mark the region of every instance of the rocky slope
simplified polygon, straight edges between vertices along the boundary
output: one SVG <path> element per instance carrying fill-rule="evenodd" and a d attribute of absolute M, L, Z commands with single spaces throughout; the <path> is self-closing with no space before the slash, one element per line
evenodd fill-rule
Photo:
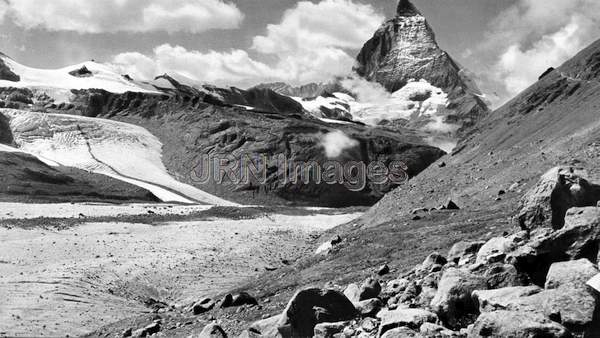
<path fill-rule="evenodd" d="M 325 234 L 315 247 L 325 242 L 325 254 L 308 257 L 289 268 L 284 268 L 252 281 L 240 289 L 256 296 L 260 306 L 231 311 L 218 309 L 204 316 L 191 328 L 174 328 L 175 335 L 201 331 L 212 315 L 231 333 L 237 334 L 262 317 L 279 316 L 257 324 L 245 336 L 255 337 L 269 329 L 312 328 L 322 336 L 322 332 L 364 333 L 375 337 L 379 331 L 389 337 L 574 337 L 598 337 L 598 331 L 598 215 L 598 139 L 600 135 L 597 112 L 600 83 L 600 44 L 599 40 L 561 66 L 552 71 L 507 104 L 477 124 L 475 133 L 452 154 L 441 159 L 402 187 L 387 195 L 359 220 Z M 343 308 L 326 308 L 299 318 L 293 310 L 295 303 L 300 308 L 320 305 L 323 299 L 335 299 Z M 352 300 L 357 293 L 360 299 L 352 305 L 361 313 L 349 320 L 351 308 L 334 290 L 346 291 L 344 296 Z M 309 291 L 294 295 L 295 290 L 305 289 L 308 284 L 333 291 Z M 191 314 L 176 313 L 163 316 L 163 323 L 169 323 L 172 314 L 178 320 Z M 459 207 L 449 210 L 448 197 Z M 339 323 L 314 326 L 322 321 Z M 97 335 L 116 329 L 111 326 Z M 383 307 L 387 309 L 377 315 L 373 314 Z"/>
<path fill-rule="evenodd" d="M 486 115 L 489 111 L 480 91 L 464 78 L 466 76 L 459 66 L 446 51 L 441 50 L 436 41 L 434 32 L 418 9 L 409 0 L 401 0 L 397 8 L 396 16 L 383 24 L 370 40 L 366 42 L 357 58 L 358 64 L 355 70 L 359 75 L 370 81 L 378 82 L 391 92 L 399 90 L 412 80 L 425 80 L 434 86 L 442 89 L 448 96 L 449 103 L 442 109 L 447 120 L 460 125 L 462 135 L 479 120 Z"/>

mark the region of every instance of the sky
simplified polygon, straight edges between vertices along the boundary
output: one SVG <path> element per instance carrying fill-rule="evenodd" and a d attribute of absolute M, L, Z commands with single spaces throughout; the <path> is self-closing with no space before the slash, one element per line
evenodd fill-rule
<path fill-rule="evenodd" d="M 397 0 L 128 0 L 0 0 L 0 50 L 25 65 L 42 68 L 57 68 L 89 60 L 111 64 L 121 72 L 140 79 L 149 79 L 164 73 L 176 73 L 197 82 L 245 87 L 261 82 L 280 81 L 296 84 L 327 80 L 336 75 L 346 75 L 351 69 L 358 51 L 385 19 L 394 16 Z M 463 66 L 472 71 L 476 81 L 497 106 L 533 83 L 541 73 L 551 66 L 557 66 L 600 37 L 600 0 L 413 0 L 435 31 L 439 45 Z"/>

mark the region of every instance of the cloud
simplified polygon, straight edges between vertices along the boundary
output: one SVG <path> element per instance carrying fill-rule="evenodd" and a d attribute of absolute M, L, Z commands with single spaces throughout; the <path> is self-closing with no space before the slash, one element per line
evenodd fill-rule
<path fill-rule="evenodd" d="M 323 135 L 321 140 L 321 144 L 324 148 L 326 156 L 331 159 L 339 157 L 346 149 L 350 149 L 359 145 L 358 141 L 349 137 L 343 132 L 339 130 L 336 130 Z"/>
<path fill-rule="evenodd" d="M 18 25 L 27 29 L 40 28 L 52 31 L 72 31 L 82 33 L 148 32 L 156 31 L 200 33 L 212 29 L 231 29 L 239 27 L 244 15 L 234 4 L 218 0 L 76 0 L 54 0 L 50 1 L 28 0 L 9 0 L 3 5 L 0 0 L 0 16 L 3 12 L 3 7 L 6 15 L 0 17 L 9 17 Z"/>
<path fill-rule="evenodd" d="M 600 21 L 596 14 L 600 12 L 600 3 L 596 0 L 520 0 L 500 14 L 493 22 L 490 31 L 486 34 L 487 40 L 482 47 L 488 51 L 493 51 L 497 56 L 492 72 L 487 76 L 498 79 L 506 92 L 506 99 L 517 94 L 535 82 L 539 76 L 549 67 L 557 67 L 591 43 L 600 35 Z"/>
<path fill-rule="evenodd" d="M 153 55 L 145 56 L 134 53 L 118 54 L 113 61 L 123 69 L 129 69 L 129 73 L 149 76 L 154 71 L 171 73 L 176 72 L 203 83 L 226 84 L 246 86 L 269 81 L 283 81 L 293 84 L 324 81 L 336 76 L 349 74 L 356 60 L 346 50 L 360 48 L 365 41 L 370 38 L 383 20 L 383 16 L 377 13 L 371 5 L 360 4 L 350 0 L 323 0 L 318 3 L 303 1 L 285 12 L 279 24 L 270 24 L 266 29 L 266 34 L 254 37 L 251 49 L 260 55 L 270 56 L 273 62 L 269 64 L 251 56 L 247 51 L 236 49 L 225 52 L 210 51 L 206 52 L 188 50 L 180 46 L 163 45 L 154 49 Z"/>

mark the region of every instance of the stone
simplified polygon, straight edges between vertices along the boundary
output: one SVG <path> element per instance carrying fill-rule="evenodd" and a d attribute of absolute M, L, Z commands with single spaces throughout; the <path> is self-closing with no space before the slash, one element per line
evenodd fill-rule
<path fill-rule="evenodd" d="M 460 266 L 470 264 L 475 262 L 476 255 L 479 250 L 485 243 L 481 241 L 473 242 L 469 242 L 463 241 L 455 244 L 452 247 L 448 252 L 447 259 L 449 262 L 453 262 Z"/>
<path fill-rule="evenodd" d="M 355 307 L 361 316 L 365 317 L 372 316 L 378 313 L 384 306 L 383 302 L 377 298 L 374 298 L 366 300 L 360 301 L 358 303 L 354 303 Z"/>
<path fill-rule="evenodd" d="M 449 199 L 441 206 L 440 206 L 439 210 L 459 210 L 460 208 L 456 203 Z"/>
<path fill-rule="evenodd" d="M 205 298 L 200 301 L 193 304 L 192 307 L 192 311 L 194 315 L 198 315 L 209 311 L 215 306 L 215 302 L 211 299 L 209 298 Z"/>
<path fill-rule="evenodd" d="M 491 290 L 477 290 L 472 293 L 473 300 L 478 306 L 480 312 L 487 312 L 504 309 L 508 309 L 512 308 L 518 311 L 519 307 L 517 304 L 519 298 L 527 297 L 541 292 L 544 290 L 537 286 L 519 286 L 515 287 L 508 287 Z"/>
<path fill-rule="evenodd" d="M 384 338 L 421 338 L 422 336 L 417 332 L 407 327 L 398 327 L 400 328 L 396 328 L 388 330 L 382 335 L 379 337 Z"/>
<path fill-rule="evenodd" d="M 494 289 L 513 286 L 520 286 L 529 284 L 529 280 L 527 276 L 518 272 L 515 266 L 511 264 L 493 263 L 493 264 L 482 266 L 482 276 L 485 277 L 489 289 Z"/>
<path fill-rule="evenodd" d="M 473 291 L 487 289 L 486 278 L 472 273 L 466 269 L 450 268 L 445 270 L 438 284 L 438 289 L 431 303 L 431 307 L 438 315 L 442 320 L 452 327 L 459 325 L 461 320 L 470 316 L 478 310 L 471 296 Z"/>
<path fill-rule="evenodd" d="M 343 293 L 351 302 L 355 303 L 360 301 L 360 288 L 357 284 L 351 283 L 346 288 Z"/>
<path fill-rule="evenodd" d="M 351 320 L 357 315 L 357 311 L 351 301 L 343 294 L 334 290 L 325 290 L 313 288 L 309 288 L 298 291 L 292 298 L 283 313 L 279 323 L 279 331 L 284 336 L 289 333 L 293 336 L 312 336 L 314 332 L 314 328 L 317 324 L 327 322 L 335 322 Z"/>
<path fill-rule="evenodd" d="M 422 336 L 429 338 L 445 338 L 460 337 L 460 334 L 435 323 L 427 323 L 422 324 L 419 330 Z"/>
<path fill-rule="evenodd" d="M 258 301 L 252 296 L 246 292 L 240 292 L 239 294 L 235 295 L 232 299 L 232 306 L 253 305 L 258 305 Z"/>
<path fill-rule="evenodd" d="M 279 324 L 282 318 L 282 315 L 278 315 L 254 322 L 250 327 L 251 331 L 267 337 L 274 337 L 278 336 L 279 332 L 278 330 Z"/>
<path fill-rule="evenodd" d="M 202 330 L 197 338 L 227 338 L 227 334 L 225 332 L 220 326 L 215 323 L 212 323 L 206 326 L 205 326 L 203 330 Z"/>
<path fill-rule="evenodd" d="M 386 287 L 383 292 L 387 295 L 392 295 L 390 296 L 396 295 L 404 291 L 408 285 L 409 284 L 409 280 L 402 278 L 403 279 L 398 279 L 389 281 L 386 285 Z"/>
<path fill-rule="evenodd" d="M 571 338 L 572 336 L 565 327 L 553 321 L 538 313 L 499 310 L 498 311 L 482 313 L 468 331 L 468 338 L 474 338 L 487 337 L 491 338 L 520 337 L 526 338 L 531 337 L 558 338 Z"/>
<path fill-rule="evenodd" d="M 495 237 L 490 239 L 483 245 L 481 247 L 477 253 L 476 264 L 484 264 L 488 263 L 498 256 L 498 254 L 505 255 L 516 247 L 519 242 L 519 238 L 516 236 L 509 237 Z"/>
<path fill-rule="evenodd" d="M 389 265 L 385 264 L 378 269 L 377 273 L 379 276 L 383 276 L 389 273 L 390 271 Z"/>
<path fill-rule="evenodd" d="M 317 255 L 325 254 L 326 255 L 330 253 L 336 245 L 338 245 L 342 242 L 342 238 L 338 235 L 336 235 L 329 240 L 320 245 L 316 250 L 315 253 Z"/>
<path fill-rule="evenodd" d="M 598 269 L 587 259 L 583 258 L 578 260 L 561 262 L 555 263 L 551 265 L 546 278 L 545 287 L 547 289 L 555 289 L 570 285 L 577 288 L 585 288 L 585 284 L 593 277 L 599 273 Z"/>
<path fill-rule="evenodd" d="M 440 322 L 436 314 L 426 310 L 420 309 L 413 309 L 410 308 L 406 309 L 398 309 L 390 311 L 386 310 L 383 310 L 376 316 L 381 319 L 381 323 L 379 333 L 381 335 L 391 329 L 405 326 L 412 329 L 419 329 L 422 324 L 426 322 L 436 323 Z"/>
<path fill-rule="evenodd" d="M 573 167 L 555 167 L 544 174 L 536 185 L 525 194 L 520 203 L 518 215 L 516 217 L 520 227 L 525 230 L 532 230 L 536 228 L 545 227 L 555 229 L 559 229 L 563 227 L 567 210 L 573 207 L 578 207 L 595 206 L 600 199 L 600 186 L 591 183 L 587 181 L 588 173 L 584 170 Z"/>
<path fill-rule="evenodd" d="M 338 322 L 336 323 L 320 323 L 315 326 L 314 331 L 313 338 L 333 338 L 335 334 L 340 334 L 349 323 L 347 322 Z"/>
<path fill-rule="evenodd" d="M 368 278 L 368 279 L 364 281 L 360 288 L 359 295 L 359 301 L 378 297 L 380 293 L 382 288 L 378 280 L 377 280 L 373 278 Z"/>
<path fill-rule="evenodd" d="M 415 268 L 415 272 L 417 276 L 423 276 L 435 271 L 432 270 L 436 269 L 439 271 L 440 268 L 448 262 L 443 256 L 436 252 L 434 252 L 427 257 L 420 265 Z"/>

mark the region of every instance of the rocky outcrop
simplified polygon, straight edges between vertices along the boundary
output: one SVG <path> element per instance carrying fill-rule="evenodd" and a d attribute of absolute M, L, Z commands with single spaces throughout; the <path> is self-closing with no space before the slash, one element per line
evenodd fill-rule
<path fill-rule="evenodd" d="M 6 63 L 5 64 L 4 58 L 8 57 L 0 52 L 0 80 L 5 80 L 9 81 L 16 82 L 20 81 L 20 76 L 14 73 Z"/>
<path fill-rule="evenodd" d="M 396 16 L 383 24 L 370 40 L 366 42 L 357 58 L 358 64 L 355 70 L 358 74 L 368 80 L 380 83 L 390 92 L 394 92 L 402 88 L 412 79 L 418 80 L 423 79 L 447 93 L 450 101 L 446 108 L 448 112 L 447 119 L 462 125 L 463 132 L 488 113 L 488 107 L 482 100 L 480 91 L 469 84 L 473 81 L 463 81 L 463 76 L 461 68 L 445 51 L 441 50 L 436 41 L 434 32 L 424 17 L 410 1 L 402 0 L 398 6 Z"/>
<path fill-rule="evenodd" d="M 333 81 L 329 83 L 311 83 L 299 86 L 292 86 L 283 82 L 279 82 L 260 84 L 251 89 L 269 89 L 279 94 L 292 97 L 307 98 L 312 98 L 329 94 L 327 93 L 342 92 L 347 92 L 338 81 Z"/>
<path fill-rule="evenodd" d="M 4 115 L 0 113 L 0 144 L 5 144 L 9 145 L 13 144 L 13 137 L 12 132 L 10 126 L 10 122 L 8 118 Z"/>

